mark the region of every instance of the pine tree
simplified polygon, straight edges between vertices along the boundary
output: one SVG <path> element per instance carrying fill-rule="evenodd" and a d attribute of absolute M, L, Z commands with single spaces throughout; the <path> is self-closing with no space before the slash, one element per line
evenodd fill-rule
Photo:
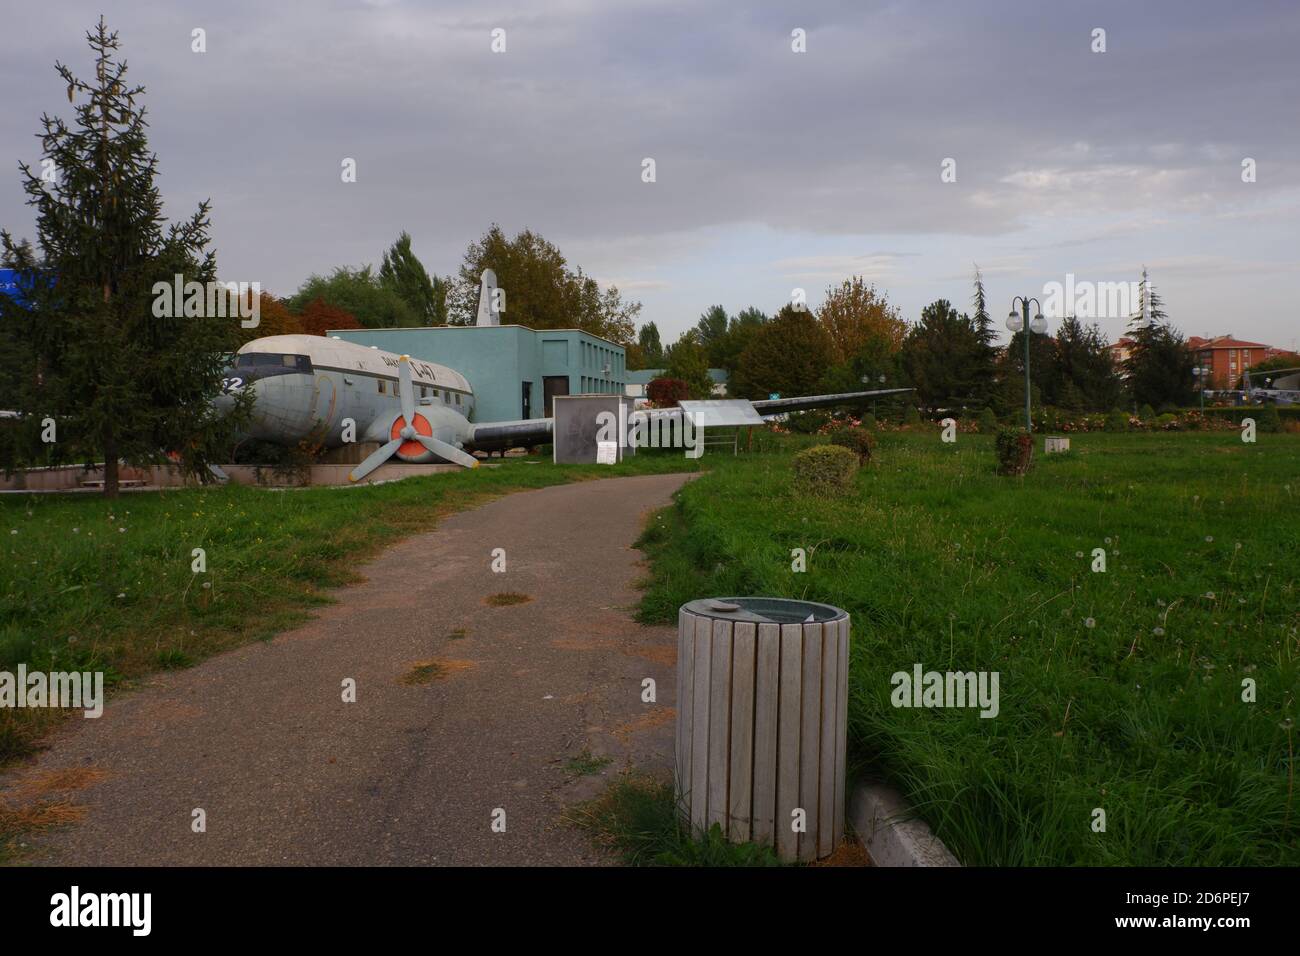
<path fill-rule="evenodd" d="M 1151 284 L 1145 267 L 1140 285 L 1139 310 L 1130 320 L 1129 336 L 1133 341 L 1125 367 L 1127 384 L 1134 404 L 1149 404 L 1158 409 L 1167 405 L 1189 405 L 1194 397 L 1193 375 L 1194 358 L 1182 335 L 1168 323 L 1159 294 Z"/>
<path fill-rule="evenodd" d="M 117 496 L 120 458 L 137 465 L 162 462 L 173 451 L 183 472 L 207 480 L 206 465 L 225 453 L 247 402 L 240 400 L 237 415 L 218 414 L 211 401 L 220 391 L 228 354 L 236 349 L 240 317 L 157 317 L 155 283 L 171 284 L 175 275 L 205 284 L 216 279 L 215 256 L 208 249 L 209 205 L 205 200 L 189 219 L 165 227 L 161 197 L 155 184 L 158 158 L 147 147 L 145 108 L 136 105 L 145 88 L 126 85 L 126 63 L 117 60 L 118 38 L 102 20 L 85 36 L 96 57 L 94 82 L 81 81 L 62 62 L 54 65 L 76 110 L 73 125 L 45 114 L 40 138 L 50 182 L 20 163 L 28 205 L 35 207 L 39 259 L 6 231 L 0 232 L 5 257 L 33 281 L 26 303 L 0 302 L 0 321 L 17 325 L 30 345 L 35 366 L 19 391 L 19 409 L 28 417 L 56 419 L 55 458 L 104 459 L 104 495 Z"/>
<path fill-rule="evenodd" d="M 975 312 L 970 320 L 975 332 L 975 342 L 972 351 L 966 389 L 970 397 L 981 404 L 989 400 L 996 390 L 996 371 L 998 352 L 996 345 L 996 334 L 987 306 L 986 292 L 979 266 L 975 264 L 972 304 Z"/>

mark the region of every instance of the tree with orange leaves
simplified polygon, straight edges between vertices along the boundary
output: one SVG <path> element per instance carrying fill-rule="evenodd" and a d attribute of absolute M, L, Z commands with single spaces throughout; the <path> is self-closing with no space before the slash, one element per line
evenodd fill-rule
<path fill-rule="evenodd" d="M 298 318 L 301 333 L 324 336 L 331 329 L 359 329 L 363 327 L 354 315 L 342 309 L 332 305 L 318 297 L 306 304 Z"/>

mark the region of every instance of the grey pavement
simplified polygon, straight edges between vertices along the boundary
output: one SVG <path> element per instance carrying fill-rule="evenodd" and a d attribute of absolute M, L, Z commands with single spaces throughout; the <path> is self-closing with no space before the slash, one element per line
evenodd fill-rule
<path fill-rule="evenodd" d="M 29 779 L 74 766 L 103 772 L 103 778 L 72 795 L 87 808 L 83 822 L 33 837 L 29 862 L 76 865 L 596 865 L 613 861 L 560 817 L 566 805 L 593 795 L 627 766 L 663 773 L 672 765 L 674 629 L 641 627 L 631 620 L 641 555 L 632 546 L 647 511 L 663 506 L 688 477 L 669 474 L 589 481 L 514 494 L 443 520 L 437 530 L 406 539 L 359 569 L 368 580 L 335 593 L 339 600 L 301 627 L 179 672 L 163 674 L 110 702 L 100 720 L 69 719 L 35 763 L 15 775 Z M 444 676 L 424 685 L 401 682 L 417 661 L 440 660 Z M 565 765 L 585 751 L 612 760 L 599 775 L 581 776 Z M 529 595 L 528 603 L 493 608 L 484 599 L 502 591 Z M 642 703 L 642 680 L 657 683 L 657 704 Z M 506 573 L 491 571 L 494 548 L 505 548 Z M 343 702 L 343 680 L 356 680 L 356 703 Z M 207 832 L 192 831 L 193 810 L 204 810 Z M 496 810 L 505 812 L 505 833 L 491 828 Z"/>

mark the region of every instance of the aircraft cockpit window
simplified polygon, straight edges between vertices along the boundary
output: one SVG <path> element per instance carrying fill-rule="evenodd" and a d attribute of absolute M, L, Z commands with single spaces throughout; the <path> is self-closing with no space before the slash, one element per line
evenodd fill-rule
<path fill-rule="evenodd" d="M 461 405 L 462 403 L 461 399 L 461 395 L 457 392 L 455 400 L 457 405 Z"/>

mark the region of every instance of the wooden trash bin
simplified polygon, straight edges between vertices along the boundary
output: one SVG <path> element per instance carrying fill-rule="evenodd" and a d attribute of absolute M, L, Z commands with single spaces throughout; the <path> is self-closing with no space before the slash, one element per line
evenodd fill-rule
<path fill-rule="evenodd" d="M 847 682 L 850 621 L 846 611 L 827 605 L 795 600 L 747 597 L 694 600 L 679 610 L 675 784 L 680 808 L 698 836 L 717 823 L 730 841 L 770 844 L 781 859 L 806 861 L 829 856 L 842 840 L 844 829 Z"/>

